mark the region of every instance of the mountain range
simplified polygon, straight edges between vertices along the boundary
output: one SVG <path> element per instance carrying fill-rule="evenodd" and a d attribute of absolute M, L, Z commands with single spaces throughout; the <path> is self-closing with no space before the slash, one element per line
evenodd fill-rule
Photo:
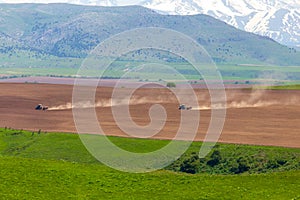
<path fill-rule="evenodd" d="M 291 65 L 300 66 L 300 53 L 295 49 L 284 46 L 267 37 L 260 36 L 249 32 L 245 32 L 207 15 L 192 15 L 188 16 L 168 15 L 162 15 L 150 9 L 138 6 L 110 7 L 88 6 L 84 6 L 65 4 L 0 4 L 0 67 L 2 67 L 14 65 L 16 67 L 22 66 L 26 67 L 31 66 L 52 66 L 55 62 L 55 66 L 74 66 L 73 59 L 83 59 L 97 44 L 115 34 L 135 28 L 146 27 L 159 27 L 172 29 L 183 33 L 191 37 L 205 48 L 217 63 L 234 64 L 250 64 L 287 65 Z M 51 60 L 46 63 L 45 60 Z"/>
<path fill-rule="evenodd" d="M 59 2 L 88 5 L 113 6 L 138 5 L 153 9 L 162 14 L 181 15 L 185 15 L 206 14 L 223 21 L 239 29 L 269 37 L 282 44 L 292 47 L 296 47 L 300 48 L 300 4 L 299 0 L 208 0 L 210 1 L 204 0 L 46 0 L 22 0 L 22 2 L 34 2 L 38 3 L 45 2 Z M 18 0 L 0 0 L 0 2 L 21 2 Z"/>
<path fill-rule="evenodd" d="M 263 36 L 267 36 L 285 45 L 300 47 L 300 1 L 296 0 L 212 0 L 208 1 L 204 0 L 147 0 L 145 1 L 141 1 L 140 5 L 156 10 L 159 12 L 167 14 L 178 15 L 207 14 L 217 19 L 221 20 L 242 30 L 255 33 Z M 126 1 L 119 1 L 109 0 L 106 2 L 98 5 L 110 5 L 117 6 L 126 4 Z"/>

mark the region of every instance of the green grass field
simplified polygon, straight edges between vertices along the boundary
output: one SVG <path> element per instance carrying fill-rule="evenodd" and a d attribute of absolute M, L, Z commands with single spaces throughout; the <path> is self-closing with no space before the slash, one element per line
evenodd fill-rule
<path fill-rule="evenodd" d="M 281 199 L 296 199 L 300 198 L 299 187 L 300 171 L 281 172 L 269 174 L 239 176 L 235 175 L 221 176 L 223 175 L 190 175 L 186 174 L 169 172 L 164 170 L 146 174 L 132 174 L 116 171 L 102 165 L 74 163 L 69 162 L 38 159 L 7 157 L 0 157 L 0 165 L 1 169 L 0 173 L 1 181 L 0 185 L 1 199 Z"/>
<path fill-rule="evenodd" d="M 296 85 L 292 84 L 294 85 L 290 85 L 276 86 L 271 86 L 266 88 L 266 89 L 279 90 L 300 90 L 300 84 L 294 84 Z"/>
<path fill-rule="evenodd" d="M 286 160 L 283 166 L 267 169 L 267 161 L 266 166 L 266 171 L 249 171 L 236 175 L 220 170 L 226 166 L 222 161 L 215 170 L 198 172 L 194 174 L 180 172 L 176 167 L 188 160 L 199 150 L 201 142 L 194 142 L 186 153 L 172 165 L 160 171 L 139 174 L 120 172 L 103 165 L 89 154 L 76 134 L 50 133 L 41 133 L 18 130 L 0 129 L 0 187 L 1 199 L 300 199 L 299 189 L 300 181 L 300 149 L 228 144 L 219 144 L 213 149 L 220 151 L 223 159 L 227 157 L 236 160 L 240 157 L 259 155 L 262 163 L 268 160 Z M 110 137 L 115 144 L 127 150 L 135 152 L 148 152 L 160 148 L 169 142 L 162 140 L 150 140 Z M 208 156 L 209 161 L 213 153 Z"/>
<path fill-rule="evenodd" d="M 104 72 L 98 69 L 90 68 L 83 72 L 78 73 L 83 76 L 99 76 L 102 72 L 104 77 L 121 78 L 125 73 L 127 78 L 146 81 L 144 80 L 158 81 L 159 79 L 168 80 L 173 80 L 178 81 L 183 80 L 183 76 L 188 80 L 194 80 L 198 81 L 203 78 L 192 66 L 186 63 L 164 63 L 173 69 L 178 71 L 178 75 L 168 68 L 162 68 L 162 66 L 146 65 L 142 70 L 141 68 L 145 63 L 141 62 L 125 61 L 116 61 L 108 70 Z M 277 66 L 243 65 L 221 65 L 220 63 L 217 67 L 221 74 L 223 80 L 228 80 L 237 81 L 237 83 L 245 83 L 245 81 L 249 81 L 253 83 L 270 84 L 270 85 L 279 84 L 291 83 L 295 84 L 299 83 L 300 77 L 300 70 L 299 66 L 289 66 L 281 67 Z M 80 61 L 70 59 L 69 63 L 77 62 L 77 65 L 72 65 L 65 67 L 61 67 L 60 65 L 53 67 L 47 67 L 47 62 L 44 67 L 37 66 L 31 67 L 16 67 L 12 66 L 8 67 L 0 67 L 0 75 L 3 74 L 10 76 L 20 76 L 24 75 L 31 76 L 75 76 L 78 72 Z M 215 77 L 206 76 L 206 79 L 211 80 L 216 80 Z M 201 69 L 201 72 L 205 72 L 205 69 Z"/>

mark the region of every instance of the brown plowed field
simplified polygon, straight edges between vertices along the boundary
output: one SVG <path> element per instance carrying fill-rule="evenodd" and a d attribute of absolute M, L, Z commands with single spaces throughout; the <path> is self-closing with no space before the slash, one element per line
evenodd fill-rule
<path fill-rule="evenodd" d="M 225 124 L 222 134 L 219 141 L 221 142 L 294 147 L 300 148 L 300 91 L 282 90 L 271 90 L 265 91 L 261 90 L 253 91 L 249 89 L 227 89 L 228 106 Z M 38 111 L 34 110 L 35 106 L 40 103 L 47 105 L 51 108 L 67 107 L 68 103 L 72 102 L 72 85 L 40 84 L 0 83 L 0 127 L 10 127 L 18 129 L 24 129 L 36 131 L 40 129 L 43 131 L 56 132 L 76 132 L 71 109 L 62 109 L 43 111 Z M 168 89 L 150 88 L 144 88 L 136 91 L 133 98 L 138 102 L 130 106 L 131 117 L 138 125 L 147 125 L 150 121 L 148 113 L 152 103 L 159 102 L 165 107 L 167 115 L 166 123 L 164 127 L 154 138 L 172 139 L 176 133 L 179 126 L 181 112 L 191 112 L 191 117 L 190 122 L 192 123 L 193 112 L 200 112 L 201 118 L 197 135 L 195 140 L 203 140 L 207 130 L 211 115 L 211 111 L 208 109 L 204 110 L 178 111 L 178 103 L 174 95 Z M 112 116 L 111 107 L 100 107 L 96 108 L 98 118 L 105 133 L 111 135 L 128 136 L 118 128 Z M 106 87 L 97 88 L 96 100 L 101 102 L 110 100 L 112 88 Z M 199 97 L 199 105 L 204 106 L 209 106 L 209 96 L 207 91 L 203 89 L 197 89 L 196 92 Z M 189 95 L 184 103 L 188 104 Z"/>

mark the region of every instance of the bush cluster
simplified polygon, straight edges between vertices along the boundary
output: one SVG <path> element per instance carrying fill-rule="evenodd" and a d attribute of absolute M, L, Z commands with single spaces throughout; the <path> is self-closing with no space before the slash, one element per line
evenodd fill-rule
<path fill-rule="evenodd" d="M 198 153 L 192 152 L 187 153 L 183 156 L 176 162 L 167 168 L 172 170 L 177 171 L 193 174 L 199 173 L 218 174 L 231 174 L 254 173 L 262 173 L 278 171 L 296 170 L 300 169 L 299 156 L 295 155 L 291 153 L 282 154 L 279 152 L 257 150 L 253 152 L 243 151 L 236 151 L 233 149 L 229 150 L 223 150 L 217 146 L 210 152 L 210 154 L 204 158 L 199 158 Z"/>

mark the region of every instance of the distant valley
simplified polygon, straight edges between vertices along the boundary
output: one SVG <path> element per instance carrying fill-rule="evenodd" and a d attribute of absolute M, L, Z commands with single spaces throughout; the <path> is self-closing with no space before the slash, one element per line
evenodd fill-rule
<path fill-rule="evenodd" d="M 0 68 L 56 68 L 60 69 L 67 68 L 77 69 L 86 55 L 102 41 L 118 33 L 135 28 L 148 27 L 160 27 L 175 30 L 185 34 L 191 37 L 205 48 L 217 64 L 224 65 L 242 65 L 249 64 L 253 65 L 278 66 L 300 66 L 300 52 L 293 48 L 287 47 L 280 44 L 269 38 L 242 31 L 235 28 L 223 22 L 206 15 L 181 16 L 169 15 L 161 15 L 149 9 L 138 6 L 112 7 L 102 7 L 84 6 L 65 4 L 0 4 Z"/>

